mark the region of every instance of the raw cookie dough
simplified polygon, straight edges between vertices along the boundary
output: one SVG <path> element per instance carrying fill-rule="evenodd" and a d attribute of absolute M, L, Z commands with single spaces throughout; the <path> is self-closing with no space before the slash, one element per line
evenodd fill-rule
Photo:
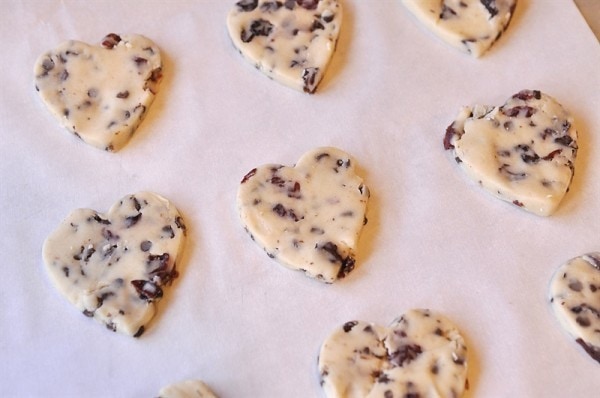
<path fill-rule="evenodd" d="M 234 45 L 246 59 L 269 77 L 296 90 L 313 93 L 322 79 L 331 58 L 335 50 L 342 19 L 342 8 L 337 0 L 239 0 L 230 12 L 227 19 L 227 27 Z"/>
<path fill-rule="evenodd" d="M 536 90 L 523 90 L 510 98 L 503 106 L 497 107 L 486 106 L 464 107 L 451 125 L 447 128 L 443 146 L 447 150 L 453 149 L 456 161 L 466 174 L 494 196 L 538 215 L 547 216 L 554 212 L 568 190 L 574 174 L 574 163 L 577 152 L 577 132 L 573 126 L 573 119 L 565 109 L 551 97 Z"/>
<path fill-rule="evenodd" d="M 164 387 L 159 393 L 159 398 L 217 398 L 205 383 L 199 380 L 186 380 Z"/>
<path fill-rule="evenodd" d="M 456 327 L 447 319 L 426 309 L 415 309 L 396 319 L 388 328 L 361 321 L 352 321 L 346 323 L 327 338 L 321 347 L 318 363 L 322 386 L 328 398 L 403 397 L 438 398 L 459 398 L 464 393 L 467 383 L 467 349 L 463 339 Z"/>
<path fill-rule="evenodd" d="M 43 248 L 43 257 L 48 274 L 58 291 L 86 316 L 94 318 L 111 330 L 138 337 L 144 332 L 146 325 L 154 315 L 156 302 L 163 296 L 163 288 L 171 283 L 178 275 L 176 263 L 183 246 L 186 230 L 178 210 L 164 198 L 148 191 L 129 195 L 116 203 L 106 215 L 90 209 L 79 209 L 72 212 L 45 241 Z"/>
<path fill-rule="evenodd" d="M 289 268 L 303 271 L 309 276 L 330 283 L 345 276 L 354 269 L 356 246 L 361 229 L 366 222 L 365 213 L 369 192 L 360 177 L 355 174 L 354 162 L 347 153 L 335 148 L 325 147 L 315 149 L 303 155 L 294 167 L 270 164 L 253 169 L 242 179 L 237 196 L 237 204 L 243 226 L 257 243 L 273 258 Z"/>
<path fill-rule="evenodd" d="M 117 151 L 127 143 L 145 115 L 157 92 L 162 75 L 162 65 L 159 49 L 151 40 L 139 35 L 119 35 L 112 33 L 103 38 L 100 46 L 93 46 L 77 41 L 67 41 L 39 57 L 34 68 L 36 90 L 47 107 L 63 126 L 85 142 L 98 148 L 108 151 Z"/>
<path fill-rule="evenodd" d="M 493 45 L 507 28 L 515 10 L 517 0 L 401 0 L 411 13 L 427 28 L 447 43 L 460 50 L 479 57 Z"/>
<path fill-rule="evenodd" d="M 600 363 L 600 252 L 594 252 L 572 259 L 558 269 L 552 278 L 550 286 L 550 302 L 555 315 L 563 327 L 588 354 L 595 360 Z"/>

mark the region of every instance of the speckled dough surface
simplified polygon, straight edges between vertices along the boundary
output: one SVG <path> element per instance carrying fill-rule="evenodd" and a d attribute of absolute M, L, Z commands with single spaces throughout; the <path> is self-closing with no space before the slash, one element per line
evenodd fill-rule
<path fill-rule="evenodd" d="M 558 269 L 552 278 L 550 286 L 550 300 L 553 311 L 563 327 L 592 358 L 600 363 L 600 252 L 594 252 L 572 259 Z"/>
<path fill-rule="evenodd" d="M 72 212 L 45 241 L 43 248 L 43 258 L 50 278 L 59 292 L 82 313 L 103 323 L 108 329 L 137 337 L 143 333 L 146 325 L 154 315 L 156 302 L 163 296 L 163 288 L 171 283 L 178 275 L 176 263 L 183 246 L 186 229 L 178 210 L 164 198 L 147 191 L 124 197 L 113 206 L 107 214 L 102 214 L 90 209 L 78 209 Z"/>
<path fill-rule="evenodd" d="M 444 317 L 424 309 L 415 309 L 398 318 L 388 328 L 361 321 L 352 321 L 346 323 L 327 338 L 321 347 L 318 363 L 322 386 L 328 398 L 399 398 L 408 397 L 431 398 L 458 398 L 464 393 L 467 382 L 467 348 L 461 335 L 454 325 Z"/>
<path fill-rule="evenodd" d="M 186 380 L 184 381 L 178 382 L 163 388 L 159 393 L 159 398 L 217 398 L 207 385 L 203 382 L 199 380 Z"/>
<path fill-rule="evenodd" d="M 294 167 L 270 164 L 253 169 L 243 178 L 238 190 L 237 203 L 242 223 L 251 236 L 270 256 L 289 268 L 304 271 L 308 276 L 328 282 L 332 282 L 347 275 L 355 267 L 355 253 L 359 234 L 366 221 L 365 214 L 369 192 L 360 177 L 355 174 L 353 159 L 346 153 L 338 149 L 325 147 L 315 149 L 303 155 Z"/>
<path fill-rule="evenodd" d="M 573 125 L 573 117 L 553 98 L 535 90 L 524 90 L 512 96 L 504 105 L 497 107 L 485 106 L 463 107 L 455 121 L 447 128 L 444 143 L 445 149 L 454 151 L 456 161 L 466 174 L 494 196 L 538 215 L 547 216 L 554 212 L 568 190 L 574 174 L 574 163 L 578 149 L 577 132 Z"/>
<path fill-rule="evenodd" d="M 342 8 L 337 0 L 239 0 L 227 17 L 227 27 L 234 45 L 247 60 L 272 79 L 292 88 L 309 93 L 313 93 L 322 79 L 336 47 L 342 19 Z"/>
<path fill-rule="evenodd" d="M 85 142 L 98 148 L 109 151 L 117 151 L 127 143 L 145 115 L 157 92 L 162 75 L 162 65 L 159 49 L 151 40 L 139 35 L 123 35 L 109 34 L 102 41 L 100 46 L 92 46 L 79 41 L 68 41 L 61 44 L 56 48 L 40 56 L 35 64 L 34 70 L 36 90 L 47 107 L 63 126 Z"/>
<path fill-rule="evenodd" d="M 507 28 L 515 10 L 517 0 L 401 0 L 411 13 L 425 26 L 444 41 L 460 50 L 478 57 L 488 50 L 500 37 Z"/>

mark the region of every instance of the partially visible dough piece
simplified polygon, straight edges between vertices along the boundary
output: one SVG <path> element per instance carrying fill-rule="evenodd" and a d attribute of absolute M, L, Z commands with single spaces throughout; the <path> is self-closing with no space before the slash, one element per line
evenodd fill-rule
<path fill-rule="evenodd" d="M 361 321 L 352 321 L 346 323 L 327 338 L 321 347 L 318 363 L 322 386 L 328 398 L 403 397 L 442 398 L 460 398 L 464 392 L 467 384 L 467 349 L 462 336 L 455 326 L 445 317 L 425 309 L 415 309 L 398 318 L 388 328 Z"/>
<path fill-rule="evenodd" d="M 287 0 L 283 1 L 265 0 L 239 0 L 228 15 L 227 26 L 232 41 L 243 57 L 269 77 L 287 86 L 303 92 L 314 93 L 324 74 L 335 50 L 342 21 L 342 7 L 337 0 Z"/>
<path fill-rule="evenodd" d="M 209 388 L 205 383 L 199 380 L 185 380 L 167 386 L 160 390 L 158 398 L 218 398 Z"/>
<path fill-rule="evenodd" d="M 94 318 L 111 330 L 139 338 L 156 312 L 156 303 L 163 297 L 163 291 L 178 275 L 176 265 L 184 244 L 186 229 L 178 210 L 165 198 L 149 192 L 142 192 L 122 198 L 105 215 L 90 209 L 76 209 L 47 237 L 43 247 L 43 258 L 50 278 L 59 292 L 73 305 L 86 316 Z"/>
<path fill-rule="evenodd" d="M 500 37 L 507 28 L 515 10 L 517 0 L 401 0 L 406 7 L 414 14 L 417 19 L 431 31 L 447 43 L 460 50 L 478 57 L 488 50 Z"/>
<path fill-rule="evenodd" d="M 600 363 L 600 252 L 593 252 L 572 259 L 557 269 L 551 280 L 550 289 L 550 302 L 555 315 L 563 327 L 588 354 L 595 360 Z"/>
<path fill-rule="evenodd" d="M 48 109 L 63 126 L 85 142 L 100 149 L 108 151 L 116 151 L 122 148 L 130 139 L 152 103 L 157 92 L 162 75 L 162 62 L 158 47 L 148 38 L 138 35 L 119 35 L 112 33 L 103 38 L 100 46 L 92 46 L 79 41 L 67 41 L 39 57 L 34 68 L 35 88 Z"/>
<path fill-rule="evenodd" d="M 551 215 L 557 208 L 570 186 L 574 173 L 574 164 L 578 148 L 577 135 L 573 118 L 555 99 L 536 90 L 523 90 L 507 100 L 504 105 L 496 107 L 484 106 L 464 107 L 451 125 L 447 128 L 444 140 L 444 149 L 454 151 L 456 161 L 469 177 L 493 195 L 500 199 L 538 215 L 545 216 Z"/>

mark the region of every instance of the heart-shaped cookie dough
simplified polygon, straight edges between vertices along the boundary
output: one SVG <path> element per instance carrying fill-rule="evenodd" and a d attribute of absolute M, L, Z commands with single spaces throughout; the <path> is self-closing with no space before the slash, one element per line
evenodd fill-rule
<path fill-rule="evenodd" d="M 536 214 L 546 216 L 554 212 L 568 190 L 574 174 L 574 163 L 577 152 L 577 132 L 573 126 L 573 119 L 565 109 L 551 97 L 535 90 L 523 90 L 513 96 L 500 107 L 479 106 L 462 108 L 455 121 L 447 128 L 443 146 L 448 150 L 454 149 L 455 159 L 468 176 L 496 197 Z"/>
<path fill-rule="evenodd" d="M 93 46 L 77 41 L 67 41 L 39 57 L 34 67 L 35 87 L 46 106 L 62 125 L 86 143 L 107 151 L 117 151 L 127 143 L 145 115 L 157 92 L 162 75 L 162 65 L 159 49 L 151 40 L 139 35 L 123 35 L 109 34 L 102 41 L 100 46 Z"/>
<path fill-rule="evenodd" d="M 228 15 L 227 24 L 229 33 L 234 45 L 249 62 L 272 79 L 292 88 L 309 93 L 313 93 L 322 79 L 336 47 L 342 19 L 342 9 L 337 0 L 286 0 L 282 1 L 266 0 L 239 0 Z"/>
<path fill-rule="evenodd" d="M 329 283 L 345 276 L 354 268 L 356 246 L 361 229 L 366 222 L 365 213 L 369 192 L 359 176 L 355 175 L 354 162 L 347 153 L 335 148 L 326 147 L 315 149 L 303 155 L 294 168 L 271 164 L 252 169 L 242 180 L 237 195 L 237 203 L 242 223 L 253 239 L 273 258 L 289 268 L 303 271 L 309 276 Z"/>
<path fill-rule="evenodd" d="M 557 318 L 563 327 L 592 358 L 600 363 L 600 252 L 595 252 L 574 258 L 558 268 L 552 278 L 550 286 L 550 300 L 552 308 Z"/>
<path fill-rule="evenodd" d="M 411 13 L 426 27 L 445 42 L 463 51 L 478 57 L 488 50 L 500 37 L 508 26 L 516 7 L 517 0 L 401 0 Z"/>
<path fill-rule="evenodd" d="M 105 216 L 91 209 L 79 209 L 72 212 L 44 242 L 43 256 L 47 271 L 57 290 L 85 315 L 94 318 L 103 323 L 111 330 L 138 337 L 144 332 L 145 326 L 154 315 L 156 302 L 163 296 L 163 288 L 171 283 L 177 277 L 176 262 L 183 247 L 186 229 L 178 210 L 163 197 L 147 192 L 142 192 L 125 197 L 115 204 Z"/>
<path fill-rule="evenodd" d="M 467 349 L 462 336 L 454 325 L 447 318 L 424 309 L 414 309 L 393 321 L 388 328 L 361 321 L 349 321 L 329 336 L 322 345 L 319 355 L 318 366 L 322 386 L 328 398 L 401 397 L 448 397 L 459 398 L 464 392 L 467 385 Z"/>

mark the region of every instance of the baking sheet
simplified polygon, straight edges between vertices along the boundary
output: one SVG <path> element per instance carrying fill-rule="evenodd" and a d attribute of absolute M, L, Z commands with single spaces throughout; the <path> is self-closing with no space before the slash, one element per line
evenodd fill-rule
<path fill-rule="evenodd" d="M 469 347 L 469 397 L 589 397 L 599 389 L 598 365 L 558 327 L 547 302 L 547 286 L 554 269 L 574 256 L 600 249 L 600 171 L 597 151 L 600 144 L 600 46 L 571 0 L 520 1 L 512 25 L 495 46 L 479 60 L 457 52 L 432 36 L 395 0 L 362 1 L 344 0 L 344 21 L 336 55 L 316 96 L 302 94 L 272 82 L 248 65 L 232 47 L 225 28 L 225 16 L 235 1 L 4 1 L 0 29 L 3 45 L 0 106 L 0 201 L 2 272 L 0 295 L 0 397 L 151 397 L 164 385 L 186 378 L 203 378 L 221 397 L 322 397 L 315 363 L 321 341 L 335 328 L 353 318 L 384 324 L 411 308 L 429 308 L 443 313 L 461 328 Z M 41 247 L 45 238 L 73 208 L 87 207 L 105 211 L 123 195 L 149 189 L 168 198 L 181 210 L 190 231 L 179 278 L 159 305 L 159 313 L 140 340 L 113 333 L 77 312 L 53 288 L 42 265 Z M 372 193 L 355 272 L 340 282 L 329 286 L 287 270 L 268 258 L 240 228 L 234 200 L 239 181 L 251 168 L 264 163 L 292 164 L 307 150 L 328 144 L 351 152 Z M 573 186 L 555 216 L 541 219 L 494 199 L 465 178 L 441 145 L 444 132 L 462 104 L 499 104 L 523 88 L 539 89 L 557 98 L 574 115 L 581 139 Z M 33 88 L 32 65 L 39 54 L 70 38 L 96 44 L 108 32 L 145 34 L 161 46 L 165 67 L 161 91 L 133 140 L 120 153 L 106 153 L 81 143 L 63 130 L 39 101 Z"/>

